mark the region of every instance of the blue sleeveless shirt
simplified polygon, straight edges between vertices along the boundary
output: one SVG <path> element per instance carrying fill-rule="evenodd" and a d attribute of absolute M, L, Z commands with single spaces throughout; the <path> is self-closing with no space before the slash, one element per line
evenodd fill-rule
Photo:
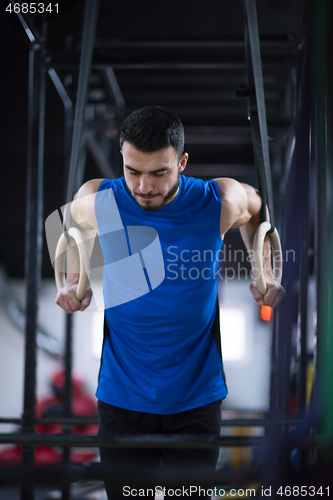
<path fill-rule="evenodd" d="M 96 196 L 95 210 L 99 231 L 99 239 L 104 259 L 103 289 L 105 304 L 105 331 L 97 394 L 97 398 L 106 403 L 125 409 L 158 414 L 170 414 L 184 411 L 205 405 L 224 398 L 227 394 L 218 342 L 213 338 L 212 327 L 215 320 L 219 253 L 223 242 L 220 233 L 221 194 L 215 181 L 204 181 L 181 175 L 178 195 L 168 204 L 155 211 L 143 211 L 129 191 L 123 178 L 103 181 Z M 134 265 L 131 271 L 126 293 L 115 283 L 119 273 L 128 272 L 130 263 Z M 154 274 L 148 261 L 146 246 L 154 249 L 156 260 Z M 138 232 L 143 231 L 140 243 L 135 242 L 135 228 Z M 140 269 L 140 285 L 134 280 L 135 269 Z M 109 270 L 116 263 L 118 267 L 114 279 Z"/>

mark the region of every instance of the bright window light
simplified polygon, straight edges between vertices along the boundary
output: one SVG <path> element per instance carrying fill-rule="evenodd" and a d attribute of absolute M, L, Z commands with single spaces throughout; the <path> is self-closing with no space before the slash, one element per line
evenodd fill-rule
<path fill-rule="evenodd" d="M 221 340 L 223 360 L 226 361 L 239 361 L 245 357 L 246 348 L 245 327 L 245 314 L 242 309 L 230 308 L 220 308 L 220 324 Z"/>
<path fill-rule="evenodd" d="M 98 311 L 91 314 L 92 318 L 91 319 L 91 346 L 92 354 L 95 358 L 100 359 L 101 355 L 102 345 L 103 339 L 103 335 L 104 311 Z"/>

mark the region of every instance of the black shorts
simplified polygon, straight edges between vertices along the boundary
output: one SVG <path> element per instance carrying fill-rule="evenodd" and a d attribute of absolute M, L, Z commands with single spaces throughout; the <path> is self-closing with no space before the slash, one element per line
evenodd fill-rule
<path fill-rule="evenodd" d="M 114 500 L 124 499 L 124 486 L 131 487 L 131 472 L 133 477 L 148 470 L 152 472 L 160 470 L 161 467 L 170 471 L 178 472 L 180 468 L 189 470 L 202 469 L 214 471 L 218 456 L 218 449 L 185 449 L 167 448 L 163 449 L 149 448 L 111 448 L 101 447 L 100 452 L 102 467 L 104 471 L 104 480 L 108 498 Z M 100 440 L 106 440 L 116 434 L 212 434 L 219 435 L 221 426 L 221 400 L 198 408 L 178 413 L 165 415 L 144 413 L 120 408 L 98 401 L 100 423 L 98 435 Z M 118 471 L 117 479 L 119 480 L 119 470 L 124 481 L 123 486 L 115 488 L 115 482 L 112 478 L 113 472 Z M 204 495 L 202 494 L 196 498 L 205 499 Z M 191 498 L 195 499 L 196 495 L 192 493 Z"/>

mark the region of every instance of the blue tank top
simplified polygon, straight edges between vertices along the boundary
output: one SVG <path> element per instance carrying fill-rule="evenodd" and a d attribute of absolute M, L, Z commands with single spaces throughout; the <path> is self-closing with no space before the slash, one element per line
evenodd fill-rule
<path fill-rule="evenodd" d="M 99 239 L 104 259 L 103 292 L 106 306 L 104 340 L 96 397 L 106 403 L 125 409 L 158 414 L 170 414 L 184 411 L 205 405 L 224 398 L 227 394 L 218 342 L 212 333 L 216 310 L 219 252 L 223 242 L 220 233 L 221 194 L 215 181 L 204 181 L 180 175 L 179 193 L 170 203 L 155 211 L 143 211 L 129 191 L 123 178 L 103 181 L 96 196 L 95 210 L 99 231 Z M 125 295 L 121 286 L 114 285 L 115 281 L 109 270 L 118 265 L 116 275 L 128 268 L 130 262 L 139 270 L 140 280 L 131 287 L 132 280 Z M 150 269 L 145 248 L 153 248 L 158 259 L 154 274 Z M 138 244 L 135 239 L 135 228 L 139 233 L 143 227 L 142 238 Z"/>

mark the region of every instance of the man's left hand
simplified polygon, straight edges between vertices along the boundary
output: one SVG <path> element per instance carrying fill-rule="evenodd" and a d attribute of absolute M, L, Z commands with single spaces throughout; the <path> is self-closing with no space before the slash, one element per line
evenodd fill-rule
<path fill-rule="evenodd" d="M 286 296 L 286 292 L 284 288 L 276 281 L 271 277 L 266 277 L 265 279 L 267 286 L 267 291 L 264 296 L 258 291 L 256 287 L 255 282 L 252 282 L 250 286 L 250 290 L 254 298 L 258 303 L 260 305 L 267 305 L 271 307 L 277 306 Z"/>

